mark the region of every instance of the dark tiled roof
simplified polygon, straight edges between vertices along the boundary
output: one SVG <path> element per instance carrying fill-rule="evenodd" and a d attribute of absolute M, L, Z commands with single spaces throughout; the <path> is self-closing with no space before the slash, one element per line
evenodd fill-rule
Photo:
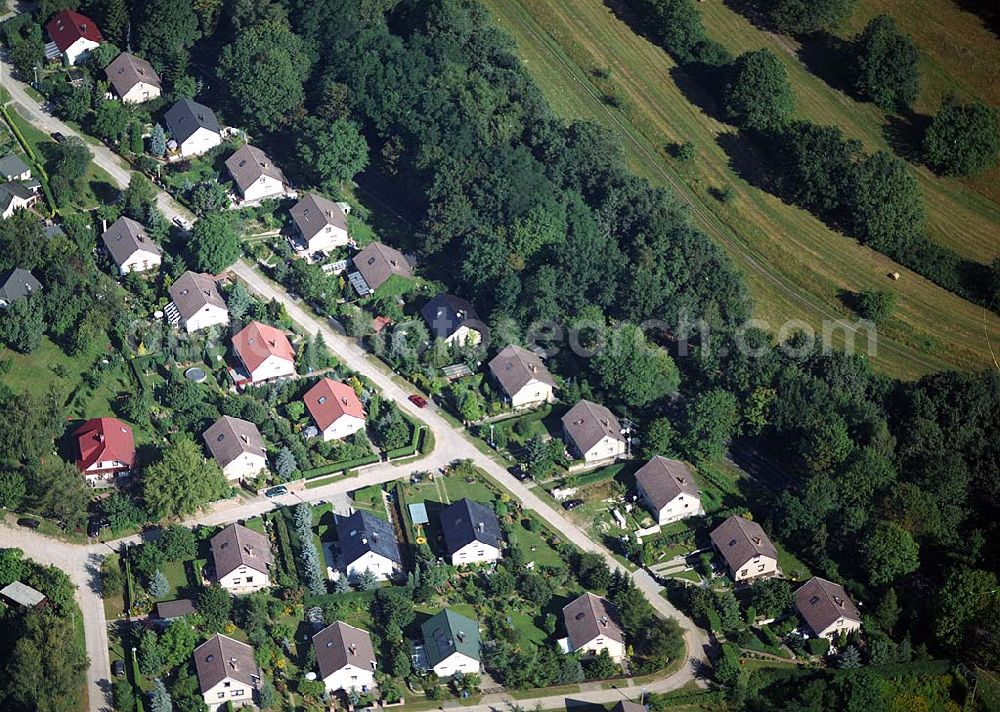
<path fill-rule="evenodd" d="M 432 338 L 448 338 L 463 326 L 467 325 L 481 331 L 484 327 L 471 303 L 464 299 L 450 294 L 442 293 L 434 297 L 422 308 L 421 313 L 430 330 Z"/>
<path fill-rule="evenodd" d="M 273 163 L 261 149 L 248 145 L 244 145 L 232 154 L 225 162 L 226 167 L 241 192 L 244 192 L 263 176 L 268 176 L 284 184 L 288 183 L 281 169 Z"/>
<path fill-rule="evenodd" d="M 226 303 L 212 275 L 186 271 L 171 285 L 168 291 L 181 316 L 185 321 L 193 317 L 204 307 L 208 305 L 226 309 Z"/>
<path fill-rule="evenodd" d="M 325 678 L 349 665 L 360 668 L 374 671 L 376 658 L 369 632 L 338 621 L 315 634 L 312 638 L 321 679 Z"/>
<path fill-rule="evenodd" d="M 376 290 L 393 275 L 408 277 L 412 276 L 411 266 L 405 256 L 397 250 L 381 243 L 374 242 L 364 248 L 353 257 L 354 266 L 372 290 Z"/>
<path fill-rule="evenodd" d="M 160 248 L 147 234 L 143 225 L 123 215 L 111 225 L 102 235 L 102 241 L 116 263 L 120 266 L 137 251 L 142 250 L 158 255 L 162 254 Z"/>
<path fill-rule="evenodd" d="M 713 543 L 725 559 L 730 568 L 735 571 L 739 569 L 749 561 L 759 556 L 766 556 L 776 560 L 778 555 L 773 544 L 768 538 L 759 524 L 738 516 L 731 516 L 712 531 L 710 536 Z"/>
<path fill-rule="evenodd" d="M 159 77 L 148 61 L 127 52 L 121 52 L 105 69 L 105 73 L 118 95 L 123 96 L 137 84 L 144 83 L 160 88 L 161 84 Z"/>
<path fill-rule="evenodd" d="M 156 613 L 157 617 L 163 620 L 170 620 L 193 614 L 197 612 L 194 602 L 189 599 L 179 599 L 175 600 L 156 603 Z"/>
<path fill-rule="evenodd" d="M 532 380 L 536 380 L 554 387 L 555 381 L 543 363 L 538 355 L 519 346 L 511 344 L 500 351 L 489 363 L 489 369 L 494 377 L 508 395 L 512 396 L 518 392 Z"/>
<path fill-rule="evenodd" d="M 39 293 L 41 289 L 41 285 L 29 271 L 19 268 L 14 268 L 0 274 L 0 300 L 10 303 L 27 296 Z"/>
<path fill-rule="evenodd" d="M 611 411 L 602 405 L 586 400 L 581 400 L 562 416 L 561 420 L 564 432 L 582 452 L 588 451 L 606 436 L 619 441 L 624 441 L 624 437 L 621 433 L 621 426 Z"/>
<path fill-rule="evenodd" d="M 399 564 L 403 562 L 392 526 L 389 522 L 365 510 L 358 510 L 348 517 L 336 516 L 336 525 L 339 544 L 346 564 L 352 563 L 368 552 L 373 552 Z"/>
<path fill-rule="evenodd" d="M 483 504 L 467 499 L 462 499 L 441 511 L 440 520 L 448 553 L 453 554 L 471 542 L 478 541 L 499 548 L 501 540 L 501 532 L 499 523 L 493 509 Z"/>
<path fill-rule="evenodd" d="M 231 678 L 249 685 L 255 685 L 261 678 L 261 672 L 254 659 L 254 651 L 250 646 L 223 635 L 217 634 L 196 648 L 193 654 L 195 661 L 197 675 L 202 692 L 207 691 L 227 678 Z"/>
<path fill-rule="evenodd" d="M 164 119 L 171 137 L 179 143 L 182 143 L 192 136 L 199 128 L 205 128 L 217 134 L 221 134 L 221 127 L 213 111 L 208 107 L 192 100 L 184 98 L 176 102 L 166 113 Z"/>
<path fill-rule="evenodd" d="M 265 536 L 241 525 L 233 523 L 211 538 L 211 547 L 216 575 L 217 579 L 244 565 L 264 573 L 268 573 L 268 567 L 272 562 L 269 540 Z"/>
<path fill-rule="evenodd" d="M 619 623 L 617 611 L 610 602 L 590 592 L 586 592 L 565 606 L 563 612 L 565 626 L 572 648 L 576 649 L 603 635 L 624 645 L 624 635 Z"/>
<path fill-rule="evenodd" d="M 428 660 L 432 667 L 456 652 L 462 653 L 475 660 L 480 661 L 480 637 L 478 623 L 446 608 L 422 624 L 421 629 Z"/>
<path fill-rule="evenodd" d="M 0 175 L 8 180 L 15 178 L 30 170 L 29 166 L 16 154 L 11 153 L 0 159 Z"/>
<path fill-rule="evenodd" d="M 245 453 L 251 453 L 256 455 L 265 456 L 266 452 L 263 439 L 256 425 L 252 422 L 228 416 L 222 416 L 202 434 L 209 450 L 222 469 Z"/>
<path fill-rule="evenodd" d="M 694 497 L 700 497 L 700 491 L 690 470 L 685 463 L 660 456 L 656 456 L 636 472 L 636 480 L 648 497 L 650 505 L 658 510 L 665 506 L 679 495 L 684 494 Z"/>
<path fill-rule="evenodd" d="M 861 618 L 860 612 L 841 585 L 818 577 L 813 577 L 797 590 L 795 596 L 797 609 L 811 629 L 818 634 L 842 618 L 859 622 Z"/>
<path fill-rule="evenodd" d="M 327 225 L 332 225 L 346 231 L 348 229 L 347 218 L 343 211 L 336 203 L 318 194 L 310 193 L 298 201 L 289 211 L 296 226 L 305 239 L 309 240 L 317 234 Z"/>

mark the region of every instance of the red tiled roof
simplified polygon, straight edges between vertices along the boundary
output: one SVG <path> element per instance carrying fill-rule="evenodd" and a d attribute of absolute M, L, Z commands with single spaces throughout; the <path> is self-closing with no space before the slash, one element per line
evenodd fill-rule
<path fill-rule="evenodd" d="M 251 373 L 259 367 L 268 357 L 273 355 L 289 361 L 294 362 L 294 351 L 285 334 L 276 328 L 254 321 L 232 337 L 232 342 L 234 350 L 244 365 Z"/>
<path fill-rule="evenodd" d="M 85 422 L 74 434 L 77 439 L 79 456 L 75 464 L 82 473 L 97 462 L 115 460 L 133 466 L 135 459 L 135 447 L 131 426 L 115 418 L 106 417 L 92 419 Z"/>
<path fill-rule="evenodd" d="M 63 53 L 75 42 L 81 38 L 85 38 L 94 42 L 100 43 L 103 38 L 95 22 L 89 18 L 72 10 L 64 10 L 55 14 L 46 25 L 46 30 L 52 40 Z"/>
<path fill-rule="evenodd" d="M 306 407 L 320 430 L 324 430 L 345 414 L 363 419 L 365 415 L 363 407 L 354 390 L 349 385 L 327 378 L 323 378 L 310 389 L 303 397 Z"/>

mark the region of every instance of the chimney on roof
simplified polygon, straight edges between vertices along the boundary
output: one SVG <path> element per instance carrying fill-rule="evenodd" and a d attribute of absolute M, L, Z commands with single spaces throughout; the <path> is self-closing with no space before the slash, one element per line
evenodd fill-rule
<path fill-rule="evenodd" d="M 356 643 L 352 642 L 349 647 L 350 651 L 352 655 L 356 655 L 357 651 L 357 648 Z"/>
<path fill-rule="evenodd" d="M 760 537 L 756 535 L 752 537 L 752 540 L 755 545 L 761 545 L 762 541 Z"/>
<path fill-rule="evenodd" d="M 253 546 L 248 544 L 243 547 L 245 551 L 248 556 L 252 556 L 253 554 Z"/>
<path fill-rule="evenodd" d="M 247 444 L 249 444 L 249 439 L 247 435 L 245 434 L 243 434 L 240 436 L 242 441 Z"/>
<path fill-rule="evenodd" d="M 231 657 L 229 662 L 233 670 L 238 670 L 238 665 L 237 658 L 235 657 Z"/>
<path fill-rule="evenodd" d="M 464 632 L 464 631 L 459 630 L 461 631 L 458 631 L 456 637 L 459 642 L 464 642 L 466 636 Z"/>
<path fill-rule="evenodd" d="M 845 604 L 845 600 L 837 596 L 834 596 L 834 601 L 838 607 L 839 607 L 843 608 Z"/>
<path fill-rule="evenodd" d="M 104 434 L 102 432 L 98 432 L 100 433 L 97 433 L 97 438 L 98 442 L 104 442 L 105 438 Z"/>
<path fill-rule="evenodd" d="M 607 617 L 602 615 L 599 619 L 600 624 L 604 627 L 608 626 L 609 621 Z"/>
<path fill-rule="evenodd" d="M 484 531 L 484 522 L 478 522 L 476 526 L 477 530 L 477 531 L 482 532 Z"/>

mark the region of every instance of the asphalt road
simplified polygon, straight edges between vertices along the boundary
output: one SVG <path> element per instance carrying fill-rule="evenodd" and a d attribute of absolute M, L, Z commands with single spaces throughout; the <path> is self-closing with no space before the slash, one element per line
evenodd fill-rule
<path fill-rule="evenodd" d="M 292 319 L 310 334 L 321 332 L 331 350 L 351 368 L 371 379 L 406 412 L 424 423 L 435 436 L 436 450 L 418 462 L 401 465 L 380 464 L 355 477 L 274 500 L 260 498 L 243 503 L 221 502 L 184 524 L 222 524 L 251 517 L 278 506 L 303 500 L 314 501 L 372 484 L 388 482 L 408 475 L 412 469 L 435 469 L 457 459 L 470 459 L 555 529 L 581 549 L 602 554 L 613 569 L 625 570 L 606 549 L 593 541 L 561 512 L 551 507 L 498 463 L 471 444 L 466 435 L 431 409 L 419 409 L 406 398 L 411 394 L 374 363 L 360 346 L 332 329 L 292 300 L 284 289 L 257 274 L 248 263 L 241 261 L 230 270 L 244 280 L 251 290 L 268 299 L 276 299 L 283 303 Z M 84 615 L 90 667 L 88 671 L 88 693 L 91 712 L 109 709 L 110 670 L 107 649 L 107 627 L 99 591 L 99 565 L 108 549 L 106 545 L 77 546 L 1 524 L 4 545 L 21 547 L 27 556 L 40 562 L 53 564 L 66 571 L 78 587 L 77 600 Z M 673 674 L 643 687 L 647 690 L 660 692 L 678 688 L 696 679 L 697 662 L 705 659 L 709 644 L 708 635 L 660 595 L 662 588 L 643 570 L 631 574 L 636 585 L 660 614 L 677 620 L 683 629 L 689 663 Z M 9 66 L 0 63 L 0 75 L 20 115 L 42 130 L 78 136 L 79 132 L 47 113 L 25 90 L 25 85 L 10 78 Z M 132 173 L 108 147 L 87 141 L 96 162 L 122 187 L 127 186 Z M 194 216 L 164 192 L 157 189 L 157 203 L 169 221 L 179 218 L 190 225 Z M 598 703 L 621 699 L 619 691 L 594 689 L 577 695 L 573 698 Z M 565 696 L 552 696 L 521 702 L 517 704 L 549 708 L 565 706 Z M 501 695 L 474 708 L 480 712 L 511 700 Z"/>

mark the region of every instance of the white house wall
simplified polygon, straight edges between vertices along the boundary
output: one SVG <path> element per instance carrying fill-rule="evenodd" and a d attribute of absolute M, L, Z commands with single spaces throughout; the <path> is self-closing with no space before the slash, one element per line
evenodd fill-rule
<path fill-rule="evenodd" d="M 220 135 L 203 127 L 199 127 L 197 131 L 180 144 L 180 149 L 181 155 L 186 157 L 204 154 L 216 146 L 220 145 L 222 141 Z"/>
<path fill-rule="evenodd" d="M 351 415 L 344 414 L 335 421 L 323 431 L 323 439 L 327 441 L 343 439 L 352 435 L 365 427 L 365 420 Z"/>
<path fill-rule="evenodd" d="M 262 455 L 248 452 L 244 452 L 238 457 L 223 468 L 221 469 L 228 480 L 251 479 L 261 472 L 267 469 L 267 463 L 266 458 Z"/>
<path fill-rule="evenodd" d="M 262 364 L 250 374 L 253 383 L 258 383 L 273 379 L 293 376 L 296 372 L 294 362 L 279 357 L 275 355 L 269 355 Z"/>
<path fill-rule="evenodd" d="M 360 691 L 364 688 L 370 689 L 376 686 L 373 670 L 350 664 L 323 679 L 325 685 L 328 692 L 335 692 L 341 690 L 347 691 L 353 689 Z"/>
<path fill-rule="evenodd" d="M 365 570 L 370 570 L 380 580 L 387 580 L 394 577 L 400 567 L 390 559 L 374 552 L 369 551 L 354 561 L 347 563 L 346 568 L 349 579 L 361 576 Z"/>
<path fill-rule="evenodd" d="M 214 305 L 205 305 L 189 319 L 185 321 L 185 328 L 188 333 L 192 333 L 212 326 L 223 325 L 228 325 L 230 320 L 228 310 Z"/>
<path fill-rule="evenodd" d="M 443 660 L 433 667 L 433 671 L 440 677 L 449 677 L 460 671 L 466 674 L 480 674 L 480 665 L 478 661 L 462 653 L 455 652 Z"/>
<path fill-rule="evenodd" d="M 268 574 L 246 566 L 241 566 L 218 579 L 219 585 L 229 592 L 237 595 L 255 592 L 269 587 L 270 583 Z"/>
<path fill-rule="evenodd" d="M 159 97 L 161 93 L 160 87 L 144 82 L 138 82 L 129 89 L 121 98 L 122 102 L 126 104 L 136 104 L 151 100 Z"/>
<path fill-rule="evenodd" d="M 453 565 L 457 566 L 462 564 L 485 563 L 497 561 L 501 558 L 500 550 L 494 546 L 476 541 L 469 543 L 452 554 L 451 560 Z"/>

